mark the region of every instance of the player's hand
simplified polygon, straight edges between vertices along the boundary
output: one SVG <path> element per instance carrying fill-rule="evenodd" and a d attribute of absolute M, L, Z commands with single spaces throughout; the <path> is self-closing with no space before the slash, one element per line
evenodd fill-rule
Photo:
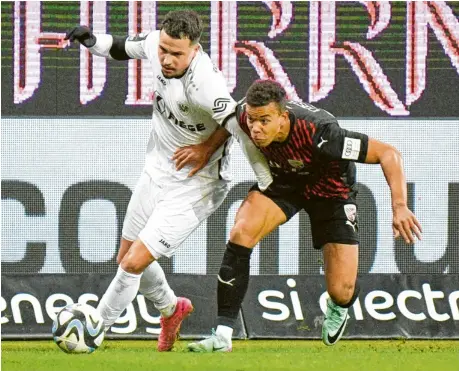
<path fill-rule="evenodd" d="M 80 42 L 83 45 L 88 48 L 94 46 L 96 43 L 96 38 L 90 29 L 86 26 L 78 26 L 73 29 L 67 33 L 64 39 L 73 42 L 76 40 Z"/>
<path fill-rule="evenodd" d="M 171 159 L 176 162 L 176 170 L 181 170 L 185 166 L 189 165 L 194 166 L 188 175 L 190 177 L 194 175 L 205 166 L 208 162 L 211 156 L 208 149 L 206 145 L 201 143 L 201 144 L 194 145 L 178 148 Z"/>
<path fill-rule="evenodd" d="M 422 240 L 422 228 L 419 222 L 416 218 L 414 214 L 409 210 L 407 206 L 396 206 L 393 210 L 393 231 L 395 239 L 401 236 L 407 244 L 413 244 L 415 240 L 414 236 L 416 236 L 418 240 Z"/>

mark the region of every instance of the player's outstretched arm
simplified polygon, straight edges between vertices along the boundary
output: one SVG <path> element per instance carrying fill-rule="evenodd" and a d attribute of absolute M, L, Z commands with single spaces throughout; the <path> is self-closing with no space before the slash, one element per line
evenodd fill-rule
<path fill-rule="evenodd" d="M 402 236 L 406 243 L 414 243 L 415 241 L 413 234 L 420 240 L 422 231 L 421 225 L 414 215 L 407 207 L 407 190 L 402 157 L 400 153 L 397 149 L 390 145 L 371 138 L 368 138 L 368 148 L 365 163 L 375 164 L 379 163 L 384 173 L 387 182 L 390 188 L 391 192 L 393 215 L 393 229 L 395 238 Z"/>
<path fill-rule="evenodd" d="M 140 59 L 146 59 L 147 57 L 144 50 L 144 41 L 147 36 L 138 35 L 131 38 L 113 36 L 109 34 L 95 34 L 86 26 L 78 26 L 66 33 L 65 40 L 72 42 L 77 41 L 84 46 L 93 54 L 99 56 L 117 60 Z"/>

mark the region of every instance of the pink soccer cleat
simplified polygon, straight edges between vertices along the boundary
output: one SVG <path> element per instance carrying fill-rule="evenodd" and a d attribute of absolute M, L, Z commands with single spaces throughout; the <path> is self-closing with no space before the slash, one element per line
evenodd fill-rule
<path fill-rule="evenodd" d="M 182 297 L 178 297 L 175 312 L 169 317 L 165 318 L 161 316 L 160 320 L 161 330 L 158 340 L 157 348 L 159 352 L 170 351 L 173 347 L 174 344 L 177 339 L 182 321 L 192 313 L 194 309 L 192 304 L 190 300 Z"/>

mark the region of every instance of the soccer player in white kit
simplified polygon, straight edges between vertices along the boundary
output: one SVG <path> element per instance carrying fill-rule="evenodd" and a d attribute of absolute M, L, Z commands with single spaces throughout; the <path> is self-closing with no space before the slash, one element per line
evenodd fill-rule
<path fill-rule="evenodd" d="M 158 341 L 158 351 L 171 351 L 182 321 L 194 310 L 189 299 L 176 296 L 168 284 L 163 271 L 157 261 L 162 256 L 171 257 L 186 238 L 208 217 L 219 207 L 227 194 L 230 174 L 228 153 L 232 137 L 227 141 L 229 134 L 223 127 L 233 114 L 235 103 L 229 93 L 223 76 L 200 46 L 199 41 L 202 31 L 202 22 L 194 11 L 185 10 L 170 12 L 165 19 L 160 30 L 125 38 L 104 34 L 94 34 L 85 26 L 76 27 L 65 36 L 71 41 L 77 40 L 93 54 L 118 60 L 145 59 L 150 60 L 155 76 L 152 128 L 146 154 L 145 165 L 129 204 L 123 227 L 121 243 L 117 259 L 119 266 L 117 273 L 101 300 L 98 308 L 108 329 L 135 297 L 139 291 L 152 302 L 161 313 L 161 331 Z M 242 130 L 239 135 L 232 133 L 239 141 L 244 152 L 253 152 L 251 164 L 259 179 L 269 174 L 258 169 L 267 169 L 266 162 Z M 186 147 L 206 142 L 204 148 L 211 148 L 206 152 L 188 151 Z M 183 165 L 191 162 L 196 166 L 191 170 Z"/>

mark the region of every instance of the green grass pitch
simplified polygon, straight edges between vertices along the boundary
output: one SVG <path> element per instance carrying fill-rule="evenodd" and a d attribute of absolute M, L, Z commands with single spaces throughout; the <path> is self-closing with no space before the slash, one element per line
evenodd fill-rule
<path fill-rule="evenodd" d="M 196 354 L 188 352 L 186 348 L 187 341 L 183 340 L 178 342 L 173 352 L 161 353 L 156 352 L 156 341 L 124 341 L 106 340 L 101 347 L 92 354 L 74 355 L 65 354 L 51 341 L 2 341 L 1 370 L 6 371 L 80 371 L 152 370 L 157 371 L 168 370 L 195 370 L 204 371 L 208 370 L 229 371 L 286 370 L 363 371 L 393 371 L 397 370 L 410 371 L 432 370 L 441 371 L 459 371 L 459 341 L 369 340 L 361 341 L 341 340 L 335 347 L 326 347 L 320 341 L 300 340 L 245 340 L 233 341 L 233 353 Z"/>

